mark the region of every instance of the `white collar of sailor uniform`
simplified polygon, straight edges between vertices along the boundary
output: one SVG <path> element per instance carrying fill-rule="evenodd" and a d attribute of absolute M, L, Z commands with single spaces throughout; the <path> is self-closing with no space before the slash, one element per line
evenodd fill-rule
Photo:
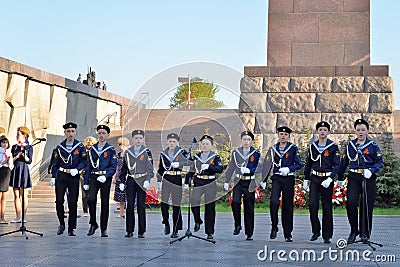
<path fill-rule="evenodd" d="M 102 151 L 100 153 L 98 150 L 98 143 L 94 144 L 90 149 L 92 151 L 93 151 L 99 156 L 105 152 L 110 149 L 111 149 L 115 148 L 107 142 L 106 142 L 103 147 Z"/>
<path fill-rule="evenodd" d="M 179 154 L 179 152 L 180 154 L 183 150 L 184 149 L 178 146 L 176 148 L 175 146 L 174 153 L 174 157 L 173 155 L 172 159 L 170 159 L 168 154 L 169 148 L 167 148 L 162 152 L 160 153 L 163 154 L 168 160 L 172 161 L 171 160 L 173 161 Z"/>
<path fill-rule="evenodd" d="M 65 151 L 67 154 L 68 152 L 68 154 L 73 152 L 78 146 L 83 145 L 81 142 L 75 139 L 74 138 L 74 142 L 73 142 L 71 150 L 68 150 L 66 147 L 66 138 L 64 141 L 59 144 L 58 143 L 58 147 Z"/>
<path fill-rule="evenodd" d="M 359 149 L 360 148 L 362 150 L 367 147 L 371 144 L 375 144 L 375 142 L 367 138 L 366 139 L 363 145 L 360 145 Z M 357 151 L 357 147 L 356 146 L 358 140 L 357 138 L 353 140 L 352 140 L 349 142 L 353 148 Z"/>
<path fill-rule="evenodd" d="M 136 155 L 135 156 L 134 150 L 134 146 L 132 146 L 125 151 L 129 153 L 128 154 L 135 158 L 139 157 L 142 154 L 147 151 L 147 147 L 146 147 L 143 145 L 142 145 L 139 150 L 139 153 Z"/>
<path fill-rule="evenodd" d="M 202 152 L 197 153 L 195 156 L 195 161 L 197 161 L 197 160 L 201 162 L 203 164 L 205 164 L 206 163 L 217 155 L 215 152 L 211 151 L 210 152 L 208 157 L 204 162 L 201 158 L 201 156 Z"/>
<path fill-rule="evenodd" d="M 319 140 L 314 141 L 312 144 L 318 153 L 320 154 L 327 149 L 332 146 L 336 144 L 335 142 L 329 139 L 327 139 L 326 144 L 323 151 L 320 151 L 318 146 L 319 142 Z"/>
<path fill-rule="evenodd" d="M 276 156 L 277 154 L 279 158 L 282 158 L 285 153 L 289 151 L 294 145 L 293 143 L 289 142 L 288 141 L 283 152 L 281 153 L 279 150 L 279 143 L 276 144 L 272 146 L 272 149 L 275 153 Z"/>
<path fill-rule="evenodd" d="M 243 160 L 246 160 L 257 151 L 254 147 L 251 146 L 249 152 L 246 156 L 242 155 L 244 154 L 243 151 L 243 147 L 238 147 L 235 151 L 236 153 L 240 155 Z"/>

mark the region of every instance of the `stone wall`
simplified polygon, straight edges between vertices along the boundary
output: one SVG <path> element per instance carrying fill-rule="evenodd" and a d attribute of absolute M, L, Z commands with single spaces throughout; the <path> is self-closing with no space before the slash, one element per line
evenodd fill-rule
<path fill-rule="evenodd" d="M 354 132 L 353 123 L 357 118 L 365 118 L 370 124 L 370 133 L 372 137 L 376 137 L 385 132 L 394 133 L 394 103 L 392 78 L 387 76 L 347 76 L 301 77 L 297 76 L 289 77 L 246 77 L 241 80 L 241 97 L 239 108 L 243 122 L 249 129 L 263 135 L 263 147 L 269 146 L 276 141 L 276 128 L 283 125 L 287 125 L 294 130 L 292 141 L 297 143 L 308 142 L 304 133 L 308 129 L 315 133 L 315 124 L 323 119 L 332 125 L 331 138 L 338 142 Z"/>
<path fill-rule="evenodd" d="M 90 135 L 94 134 L 97 124 L 110 115 L 109 124 L 113 131 L 121 130 L 121 121 L 130 100 L 114 94 L 107 92 L 40 70 L 0 57 L 0 126 L 5 128 L 11 144 L 15 144 L 16 128 L 25 124 L 31 131 L 30 142 L 39 137 L 43 137 L 48 140 L 34 147 L 34 157 L 32 167 L 35 172 L 49 157 L 52 150 L 64 137 L 62 125 L 68 121 L 72 121 L 78 124 L 77 138 L 81 140 Z"/>

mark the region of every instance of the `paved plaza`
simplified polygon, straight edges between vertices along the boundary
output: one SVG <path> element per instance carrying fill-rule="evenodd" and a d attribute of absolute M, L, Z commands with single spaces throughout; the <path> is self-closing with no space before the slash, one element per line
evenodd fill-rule
<path fill-rule="evenodd" d="M 269 240 L 270 223 L 268 214 L 256 214 L 254 241 L 245 241 L 244 230 L 239 236 L 233 236 L 233 219 L 231 213 L 218 213 L 217 217 L 215 238 L 216 244 L 209 243 L 192 237 L 184 239 L 180 242 L 170 244 L 171 239 L 163 234 L 163 227 L 160 212 L 151 211 L 147 212 L 147 231 L 145 239 L 138 239 L 136 232 L 133 238 L 125 238 L 125 219 L 116 218 L 115 204 L 110 205 L 109 238 L 101 238 L 98 230 L 95 235 L 90 237 L 86 236 L 89 217 L 82 217 L 78 219 L 77 237 L 69 237 L 66 232 L 61 236 L 56 235 L 58 223 L 56 218 L 54 201 L 32 199 L 30 203 L 26 227 L 30 230 L 43 233 L 43 237 L 38 236 L 30 233 L 26 233 L 27 240 L 20 232 L 0 237 L 0 266 L 163 266 L 282 266 L 288 264 L 292 266 L 321 266 L 323 261 L 324 266 L 397 266 L 400 259 L 400 216 L 375 216 L 372 240 L 385 245 L 373 252 L 366 244 L 353 244 L 341 249 L 336 248 L 336 241 L 341 238 L 347 238 L 349 231 L 346 215 L 335 215 L 334 220 L 335 224 L 333 241 L 331 245 L 323 244 L 321 237 L 316 243 L 308 241 L 311 235 L 311 229 L 308 215 L 295 215 L 295 223 L 293 235 L 294 243 L 288 243 L 284 242 L 282 231 L 278 232 L 278 237 L 274 240 Z M 20 228 L 19 224 L 0 225 L 0 234 Z M 6 219 L 10 222 L 14 217 L 13 202 L 8 200 Z M 363 258 L 363 255 L 372 259 L 376 258 L 388 261 L 391 255 L 395 256 L 397 262 L 378 262 L 368 261 Z M 200 231 L 194 234 L 205 237 L 203 224 Z M 185 231 L 180 231 L 179 235 L 183 235 Z M 355 259 L 359 254 L 359 261 Z M 186 210 L 184 218 L 186 223 Z M 310 255 L 311 261 L 307 260 Z"/>

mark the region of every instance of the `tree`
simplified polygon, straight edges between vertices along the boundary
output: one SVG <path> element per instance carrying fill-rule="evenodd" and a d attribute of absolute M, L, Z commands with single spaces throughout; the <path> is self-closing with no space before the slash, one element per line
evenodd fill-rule
<path fill-rule="evenodd" d="M 210 109 L 219 108 L 223 106 L 223 102 L 221 101 L 215 100 L 215 96 L 219 89 L 217 86 L 212 83 L 207 81 L 203 82 L 195 82 L 199 80 L 199 78 L 195 77 L 191 79 L 190 86 L 190 98 L 188 98 L 189 88 L 189 84 L 185 83 L 181 84 L 174 95 L 170 100 L 170 108 L 175 108 L 198 109 Z M 188 104 L 188 99 L 190 101 Z"/>

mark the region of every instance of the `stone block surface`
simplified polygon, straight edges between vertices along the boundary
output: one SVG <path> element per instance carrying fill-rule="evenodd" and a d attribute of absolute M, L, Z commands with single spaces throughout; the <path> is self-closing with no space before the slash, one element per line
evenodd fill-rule
<path fill-rule="evenodd" d="M 49 128 L 50 126 L 49 122 L 50 106 L 50 86 L 42 83 L 34 82 L 36 81 L 27 80 L 27 98 L 26 107 L 29 112 L 27 113 L 27 117 L 31 124 L 31 131 L 36 131 Z"/>
<path fill-rule="evenodd" d="M 343 10 L 343 1 L 345 0 L 331 0 L 327 1 L 313 0 L 294 0 L 293 7 L 294 5 L 294 12 L 299 13 L 305 13 L 316 12 L 320 13 L 323 12 L 342 12 Z"/>
<path fill-rule="evenodd" d="M 363 76 L 388 76 L 389 72 L 389 66 L 387 65 L 375 65 L 373 66 L 363 66 Z"/>
<path fill-rule="evenodd" d="M 291 79 L 288 77 L 266 77 L 264 78 L 263 87 L 263 92 L 269 93 L 272 92 L 290 92 L 290 85 Z"/>
<path fill-rule="evenodd" d="M 364 90 L 364 77 L 337 77 L 333 79 L 332 84 L 332 91 L 335 93 L 346 93 L 363 92 Z"/>
<path fill-rule="evenodd" d="M 270 133 L 274 133 L 276 132 L 276 128 L 277 114 L 275 113 L 257 113 L 255 117 L 257 126 L 258 126 L 261 133 L 263 134 Z"/>
<path fill-rule="evenodd" d="M 291 79 L 291 91 L 296 92 L 304 92 L 308 93 L 313 92 L 331 92 L 331 86 L 332 78 L 330 77 L 296 77 Z"/>
<path fill-rule="evenodd" d="M 247 92 L 245 93 L 251 92 L 255 93 L 256 92 L 262 92 L 263 84 L 263 78 L 261 77 L 250 77 L 244 76 L 246 77 L 241 78 L 240 84 L 240 88 L 241 92 Z"/>
<path fill-rule="evenodd" d="M 362 113 L 322 113 L 321 116 L 321 120 L 326 121 L 331 124 L 331 133 L 334 134 L 346 134 L 353 133 L 354 131 L 354 121 L 362 117 Z"/>
<path fill-rule="evenodd" d="M 278 113 L 277 122 L 277 127 L 283 126 L 287 126 L 293 130 L 293 133 L 302 133 L 304 130 L 309 129 L 314 130 L 315 126 L 321 119 L 321 115 L 318 113 Z"/>
<path fill-rule="evenodd" d="M 343 11 L 346 12 L 370 12 L 370 0 L 344 0 L 344 6 Z"/>
<path fill-rule="evenodd" d="M 270 69 L 270 76 L 273 77 L 289 77 L 296 76 L 296 67 L 294 66 L 271 66 Z"/>
<path fill-rule="evenodd" d="M 255 118 L 256 114 L 254 113 L 240 113 L 239 116 L 245 129 L 247 129 L 254 132 L 255 124 Z"/>
<path fill-rule="evenodd" d="M 25 106 L 25 86 L 26 78 L 23 76 L 15 74 L 9 74 L 8 82 L 9 80 L 5 101 L 10 102 L 13 107 L 21 107 Z"/>
<path fill-rule="evenodd" d="M 263 93 L 242 93 L 241 96 L 239 104 L 239 111 L 242 112 L 266 112 L 270 110 L 267 110 L 267 94 Z"/>
<path fill-rule="evenodd" d="M 334 94 L 324 93 L 318 93 L 316 99 L 315 103 L 317 112 L 328 113 L 364 113 L 368 112 L 369 104 L 369 94 L 363 93 L 338 93 Z"/>
<path fill-rule="evenodd" d="M 362 67 L 360 66 L 335 66 L 335 68 L 336 72 L 334 76 L 363 76 L 362 73 Z"/>
<path fill-rule="evenodd" d="M 276 13 L 292 13 L 293 11 L 293 0 L 284 0 L 286 1 L 278 0 L 269 0 L 268 12 L 269 14 Z"/>
<path fill-rule="evenodd" d="M 291 44 L 284 43 L 282 44 L 269 43 L 267 46 L 267 65 L 272 66 L 291 66 L 292 64 L 291 59 L 292 61 L 292 55 Z"/>
<path fill-rule="evenodd" d="M 394 98 L 393 94 L 389 93 L 372 93 L 370 94 L 369 103 L 369 112 L 372 113 L 393 113 L 394 111 Z"/>
<path fill-rule="evenodd" d="M 368 121 L 368 122 L 370 126 L 369 133 L 374 134 L 379 134 L 387 132 L 389 132 L 393 133 L 394 131 L 394 118 L 393 114 L 387 114 L 369 113 L 365 113 L 367 114 L 363 114 L 363 118 Z"/>
<path fill-rule="evenodd" d="M 343 65 L 344 51 L 344 44 L 336 43 L 332 43 L 304 42 L 302 43 L 293 43 L 292 48 L 292 64 L 296 66 L 330 66 Z M 320 76 L 315 74 L 312 76 Z"/>
<path fill-rule="evenodd" d="M 244 69 L 244 75 L 248 76 L 249 77 L 266 77 L 270 76 L 269 73 L 269 67 L 267 66 L 245 66 Z"/>
<path fill-rule="evenodd" d="M 383 92 L 387 93 L 395 91 L 394 90 L 393 79 L 390 77 L 365 77 L 365 92 Z"/>
<path fill-rule="evenodd" d="M 345 44 L 344 45 L 345 49 L 344 56 L 344 65 L 349 66 L 354 66 L 358 65 L 360 66 L 369 65 L 370 63 L 370 44 L 368 43 L 347 43 Z"/>
<path fill-rule="evenodd" d="M 270 108 L 272 112 L 315 112 L 314 104 L 316 96 L 314 93 L 295 93 L 291 94 L 277 93 L 269 93 L 268 96 L 268 103 Z"/>

